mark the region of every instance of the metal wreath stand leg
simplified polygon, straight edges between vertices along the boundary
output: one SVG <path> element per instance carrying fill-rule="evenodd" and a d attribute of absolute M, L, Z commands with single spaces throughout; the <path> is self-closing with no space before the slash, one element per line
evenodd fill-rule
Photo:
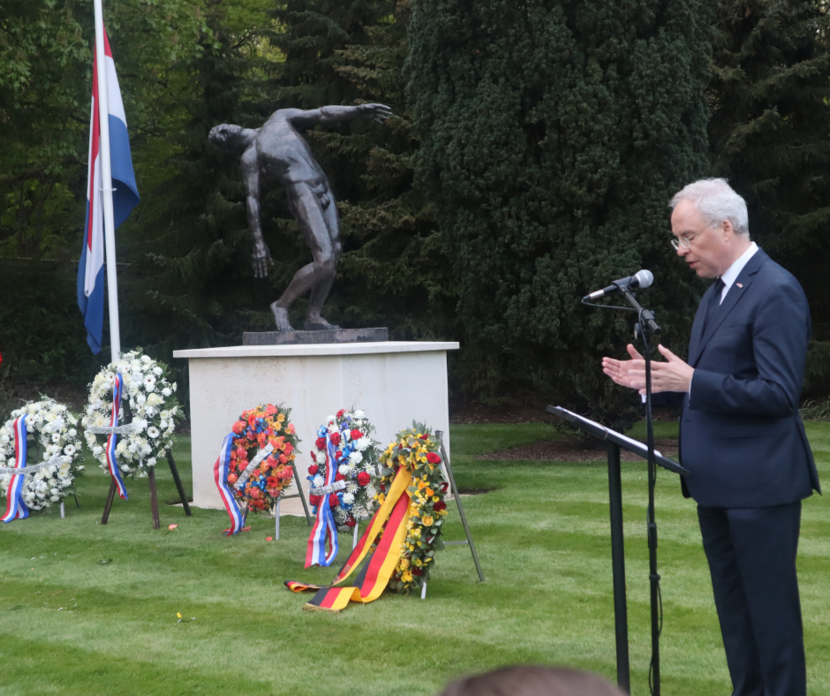
<path fill-rule="evenodd" d="M 450 461 L 443 442 L 443 431 L 437 430 L 435 432 L 438 439 L 444 466 L 459 513 L 466 536 L 466 540 L 450 541 L 444 541 L 444 546 L 455 545 L 468 545 L 477 571 L 480 583 L 486 581 L 485 580 L 461 500 L 460 494 L 456 484 L 452 470 Z M 422 586 L 421 599 L 426 599 L 427 585 L 425 581 Z"/>

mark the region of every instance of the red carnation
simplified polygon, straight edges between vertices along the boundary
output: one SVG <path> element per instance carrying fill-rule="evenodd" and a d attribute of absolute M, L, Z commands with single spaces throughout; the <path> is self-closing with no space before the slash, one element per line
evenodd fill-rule
<path fill-rule="evenodd" d="M 364 436 L 362 432 L 361 431 L 357 429 L 353 429 L 351 432 L 351 439 L 353 440 L 357 440 L 363 437 Z"/>
<path fill-rule="evenodd" d="M 440 486 L 440 488 L 441 492 L 446 493 L 448 490 L 449 486 L 448 482 L 443 482 Z"/>
<path fill-rule="evenodd" d="M 359 485 L 364 486 L 368 485 L 371 479 L 371 477 L 369 473 L 365 471 L 361 471 L 357 476 L 357 480 Z"/>
<path fill-rule="evenodd" d="M 422 569 L 418 567 L 414 567 L 411 571 L 413 575 L 418 576 L 419 576 L 423 575 L 423 571 Z"/>
<path fill-rule="evenodd" d="M 428 439 L 428 433 L 425 433 L 421 435 L 420 434 L 419 439 L 425 440 Z"/>
<path fill-rule="evenodd" d="M 338 481 L 345 480 L 345 476 L 342 474 L 338 472 L 335 477 L 335 481 Z"/>
<path fill-rule="evenodd" d="M 313 495 L 309 496 L 309 503 L 313 506 L 318 506 L 322 501 L 322 496 L 316 495 Z"/>
<path fill-rule="evenodd" d="M 341 410 L 337 412 L 336 416 L 337 418 L 341 418 L 345 413 L 345 409 L 341 409 Z"/>
<path fill-rule="evenodd" d="M 325 450 L 326 446 L 326 443 L 325 438 L 321 437 L 316 439 L 315 444 L 317 449 L 320 450 Z"/>
<path fill-rule="evenodd" d="M 339 504 L 339 500 L 337 494 L 333 493 L 331 495 L 330 493 L 328 500 L 329 500 L 329 504 L 331 507 L 335 507 Z"/>
<path fill-rule="evenodd" d="M 308 467 L 308 472 L 311 476 L 316 475 L 319 470 L 319 468 L 316 464 Z"/>
<path fill-rule="evenodd" d="M 330 439 L 333 445 L 338 446 L 340 443 L 341 438 L 339 432 L 334 432 L 330 434 Z"/>
<path fill-rule="evenodd" d="M 445 502 L 440 500 L 434 504 L 433 509 L 437 512 L 444 511 L 447 507 L 447 506 Z"/>
<path fill-rule="evenodd" d="M 427 454 L 427 461 L 430 463 L 434 464 L 438 464 L 442 461 L 440 457 L 437 453 L 431 452 Z"/>
<path fill-rule="evenodd" d="M 351 517 L 344 523 L 349 527 L 353 527 L 357 524 L 353 517 L 352 519 Z"/>

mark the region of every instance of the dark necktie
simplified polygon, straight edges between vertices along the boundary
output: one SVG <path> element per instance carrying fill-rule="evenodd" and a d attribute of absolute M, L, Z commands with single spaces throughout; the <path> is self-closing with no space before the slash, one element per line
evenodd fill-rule
<path fill-rule="evenodd" d="M 703 334 L 705 334 L 707 329 L 715 318 L 720 307 L 721 294 L 725 284 L 719 277 L 712 287 L 712 293 L 708 302 L 706 316 L 703 329 Z"/>

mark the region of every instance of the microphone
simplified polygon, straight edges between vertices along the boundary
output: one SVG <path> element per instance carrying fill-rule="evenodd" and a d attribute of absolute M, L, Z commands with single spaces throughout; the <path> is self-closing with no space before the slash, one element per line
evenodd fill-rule
<path fill-rule="evenodd" d="M 610 285 L 602 289 L 589 294 L 583 298 L 583 302 L 597 299 L 611 293 L 618 292 L 623 288 L 631 289 L 638 288 L 646 288 L 652 285 L 654 278 L 652 273 L 647 270 L 640 270 L 634 275 L 616 280 Z"/>

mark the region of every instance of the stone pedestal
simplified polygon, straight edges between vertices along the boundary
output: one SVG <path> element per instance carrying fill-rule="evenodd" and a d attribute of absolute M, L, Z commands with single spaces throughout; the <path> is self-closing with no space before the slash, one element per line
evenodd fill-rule
<path fill-rule="evenodd" d="M 446 353 L 459 347 L 455 342 L 375 342 L 357 343 L 296 345 L 257 345 L 174 351 L 174 358 L 185 358 L 189 360 L 193 480 L 193 505 L 204 508 L 223 508 L 213 477 L 213 468 L 223 440 L 242 411 L 268 402 L 293 409 L 290 418 L 301 441 L 296 463 L 300 480 L 307 494 L 307 470 L 317 430 L 326 418 L 342 408 L 362 408 L 376 429 L 375 437 L 384 449 L 398 431 L 411 426 L 413 419 L 445 433 L 444 441 L 449 453 L 449 428 Z M 281 503 L 281 514 L 302 514 L 302 503 L 296 498 Z M 297 493 L 293 483 L 287 494 Z"/>

